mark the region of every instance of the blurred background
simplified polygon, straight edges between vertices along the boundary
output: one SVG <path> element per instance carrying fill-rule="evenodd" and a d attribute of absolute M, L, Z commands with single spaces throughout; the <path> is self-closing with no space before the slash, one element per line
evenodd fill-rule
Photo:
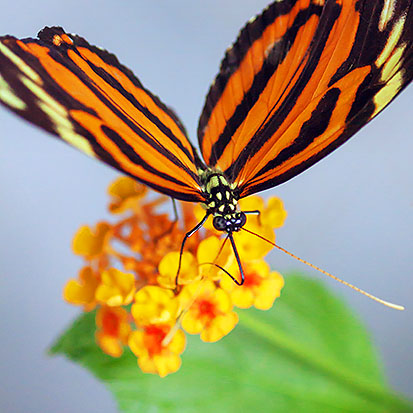
<path fill-rule="evenodd" d="M 77 274 L 82 261 L 71 253 L 71 238 L 80 224 L 92 224 L 108 216 L 106 187 L 118 174 L 113 170 L 70 148 L 0 108 L 0 411 L 5 413 L 58 411 L 114 413 L 117 407 L 105 387 L 83 369 L 60 358 L 48 358 L 45 350 L 80 311 L 62 301 L 62 290 L 66 281 Z M 384 367 L 395 389 L 413 397 L 413 303 L 413 279 L 412 275 L 413 227 L 413 117 L 412 110 L 413 90 L 412 85 L 394 103 L 344 146 L 306 172 L 285 184 L 265 193 L 281 196 L 289 213 L 286 225 L 278 231 L 278 243 L 298 255 L 350 282 L 380 297 L 407 306 L 403 313 L 380 305 L 330 280 L 324 280 L 354 308 L 367 325 L 382 357 Z M 267 5 L 267 0 L 187 0 L 86 1 L 73 0 L 69 2 L 16 0 L 12 2 L 0 0 L 0 34 L 12 34 L 18 37 L 34 37 L 44 25 L 59 25 L 116 54 L 120 61 L 132 69 L 144 85 L 177 111 L 193 140 L 205 96 L 225 50 L 248 19 Z M 317 278 L 324 277 L 275 250 L 269 258 L 272 267 L 282 272 L 299 269 Z"/>

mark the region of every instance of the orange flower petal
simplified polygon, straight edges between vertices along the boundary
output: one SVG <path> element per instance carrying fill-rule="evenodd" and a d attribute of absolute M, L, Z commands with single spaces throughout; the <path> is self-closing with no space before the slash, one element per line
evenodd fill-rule
<path fill-rule="evenodd" d="M 129 336 L 131 332 L 131 328 L 128 322 L 128 314 L 126 310 L 122 308 L 101 307 L 96 314 L 96 324 L 99 328 L 95 336 L 98 344 L 104 352 L 114 357 L 119 357 L 123 352 L 123 345 L 127 343 Z"/>

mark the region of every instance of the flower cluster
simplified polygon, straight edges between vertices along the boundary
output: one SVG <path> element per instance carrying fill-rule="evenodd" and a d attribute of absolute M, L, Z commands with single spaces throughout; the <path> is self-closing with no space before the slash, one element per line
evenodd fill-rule
<path fill-rule="evenodd" d="M 179 203 L 180 219 L 175 223 L 166 211 L 168 198 L 149 191 L 146 187 L 127 177 L 121 177 L 109 187 L 110 202 L 109 211 L 119 219 L 114 223 L 100 222 L 93 228 L 86 226 L 80 227 L 73 240 L 73 251 L 84 258 L 85 264 L 79 273 L 78 278 L 69 280 L 64 289 L 64 299 L 70 303 L 82 306 L 86 312 L 96 308 L 96 341 L 104 352 L 114 357 L 121 356 L 126 345 L 137 357 L 138 363 L 142 371 L 158 374 L 162 377 L 179 369 L 181 363 L 180 354 L 184 351 L 186 340 L 184 331 L 190 334 L 199 334 L 203 341 L 214 342 L 219 340 L 234 328 L 239 318 L 233 307 L 246 308 L 253 306 L 263 310 L 270 308 L 283 286 L 283 279 L 279 273 L 270 270 L 263 258 L 272 248 L 271 244 L 245 231 L 234 233 L 234 239 L 243 265 L 245 280 L 243 286 L 238 286 L 229 278 L 228 273 L 239 279 L 239 269 L 230 244 L 221 233 L 212 228 L 212 219 L 207 221 L 204 227 L 189 238 L 181 256 L 180 249 L 186 231 L 194 227 L 205 214 L 201 207 L 186 203 Z M 240 202 L 241 210 L 262 210 L 259 216 L 249 215 L 245 228 L 273 242 L 275 238 L 274 229 L 283 225 L 286 213 L 279 198 L 270 198 L 266 205 L 260 197 L 252 196 Z"/>

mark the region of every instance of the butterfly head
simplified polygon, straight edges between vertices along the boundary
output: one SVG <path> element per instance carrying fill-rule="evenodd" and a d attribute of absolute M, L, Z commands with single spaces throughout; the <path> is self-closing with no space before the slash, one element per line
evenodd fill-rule
<path fill-rule="evenodd" d="M 216 230 L 225 232 L 230 233 L 239 231 L 246 223 L 246 217 L 245 213 L 241 211 L 238 211 L 233 214 L 225 216 L 219 215 L 215 215 L 213 219 L 213 225 Z"/>

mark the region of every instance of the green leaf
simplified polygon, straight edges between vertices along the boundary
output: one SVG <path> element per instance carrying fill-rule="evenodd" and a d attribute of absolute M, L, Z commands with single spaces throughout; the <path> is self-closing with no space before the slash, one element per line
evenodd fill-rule
<path fill-rule="evenodd" d="M 239 311 L 240 323 L 232 333 L 218 343 L 208 344 L 200 342 L 199 337 L 189 337 L 187 349 L 183 356 L 183 366 L 178 372 L 162 379 L 139 371 L 135 357 L 128 351 L 118 360 L 103 354 L 94 341 L 94 313 L 83 314 L 58 340 L 51 349 L 51 354 L 62 354 L 89 369 L 95 376 L 104 381 L 116 397 L 121 411 L 129 413 L 136 412 L 210 412 L 214 410 L 222 412 L 389 412 L 413 412 L 413 407 L 409 402 L 396 395 L 387 387 L 369 337 L 364 328 L 347 307 L 323 287 L 321 283 L 299 276 L 286 277 L 286 284 L 281 297 L 270 311 L 245 310 Z"/>

